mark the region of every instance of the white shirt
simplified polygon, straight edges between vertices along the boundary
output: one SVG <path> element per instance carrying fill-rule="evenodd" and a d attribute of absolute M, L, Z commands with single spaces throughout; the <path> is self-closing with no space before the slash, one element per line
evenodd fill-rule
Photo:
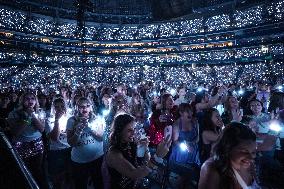
<path fill-rule="evenodd" d="M 70 147 L 70 146 L 67 141 L 67 136 L 66 129 L 68 117 L 65 115 L 64 115 L 58 120 L 59 124 L 59 128 L 60 132 L 59 139 L 60 140 L 56 141 L 50 139 L 50 150 L 60 150 L 65 149 Z M 49 117 L 47 121 L 46 130 L 47 134 L 51 132 L 53 130 L 55 121 L 55 117 Z"/>
<path fill-rule="evenodd" d="M 100 124 L 100 119 L 96 118 L 93 122 L 89 123 L 88 122 L 88 126 L 84 128 L 83 132 L 80 137 L 78 141 L 76 146 L 72 147 L 71 156 L 71 160 L 78 163 L 87 163 L 97 159 L 103 155 L 104 154 L 103 149 L 103 141 L 98 141 L 93 135 L 92 130 L 96 131 L 97 132 L 103 132 L 102 125 L 98 125 Z M 75 125 L 75 119 L 76 118 L 72 117 L 68 119 L 67 124 L 67 130 L 74 130 L 77 125 Z"/>

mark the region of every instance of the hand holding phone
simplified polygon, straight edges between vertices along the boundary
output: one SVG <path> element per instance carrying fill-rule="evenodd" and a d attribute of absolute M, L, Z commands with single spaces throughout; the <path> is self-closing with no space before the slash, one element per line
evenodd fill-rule
<path fill-rule="evenodd" d="M 171 140 L 172 138 L 172 126 L 170 125 L 168 126 L 166 126 L 164 130 L 164 138 L 167 139 Z"/>

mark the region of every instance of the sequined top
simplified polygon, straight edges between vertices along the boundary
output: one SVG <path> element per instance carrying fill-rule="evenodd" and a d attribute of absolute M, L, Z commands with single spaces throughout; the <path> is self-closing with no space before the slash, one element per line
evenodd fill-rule
<path fill-rule="evenodd" d="M 177 106 L 174 106 L 170 111 L 169 115 L 168 113 L 167 121 L 165 122 L 160 122 L 159 118 L 162 114 L 162 111 L 160 110 L 154 111 L 150 119 L 150 126 L 148 132 L 148 136 L 150 136 L 150 144 L 151 146 L 155 146 L 160 143 L 163 139 L 164 135 L 164 128 L 169 125 L 173 125 L 177 118 Z"/>

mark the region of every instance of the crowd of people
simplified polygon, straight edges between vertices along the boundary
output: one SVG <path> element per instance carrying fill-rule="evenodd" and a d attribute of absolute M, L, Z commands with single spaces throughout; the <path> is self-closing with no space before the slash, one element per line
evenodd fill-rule
<path fill-rule="evenodd" d="M 144 50 L 143 51 L 131 52 L 129 54 L 121 56 L 97 56 L 91 55 L 87 56 L 79 55 L 59 55 L 61 54 L 53 55 L 43 56 L 39 54 L 28 54 L 20 52 L 0 52 L 0 60 L 5 61 L 10 61 L 14 63 L 31 61 L 36 64 L 40 64 L 51 65 L 55 64 L 73 66 L 77 64 L 85 64 L 89 66 L 95 65 L 104 66 L 110 66 L 114 65 L 123 66 L 134 66 L 148 64 L 146 65 L 165 64 L 170 65 L 179 64 L 183 64 L 203 62 L 207 64 L 215 64 L 222 63 L 227 61 L 234 62 L 242 61 L 248 59 L 247 61 L 254 61 L 258 58 L 263 59 L 267 57 L 282 57 L 284 53 L 284 49 L 283 44 L 279 43 L 274 45 L 267 45 L 265 49 L 261 46 L 254 47 L 227 49 L 207 51 L 186 52 L 177 50 L 174 48 L 168 52 L 172 51 L 172 54 L 148 54 L 148 51 Z M 66 50 L 62 49 L 63 53 Z"/>
<path fill-rule="evenodd" d="M 5 45 L 14 43 L 22 47 L 11 51 L 1 50 L 0 61 L 11 63 L 15 66 L 0 67 L 0 131 L 5 134 L 41 189 L 82 189 L 86 188 L 105 189 L 147 189 L 166 188 L 233 189 L 284 188 L 284 64 L 281 60 L 284 54 L 283 35 L 259 36 L 250 36 L 248 31 L 265 24 L 280 24 L 283 19 L 283 0 L 277 0 L 241 10 L 235 10 L 231 13 L 180 21 L 140 25 L 106 25 L 94 23 L 86 23 L 84 36 L 78 34 L 78 24 L 74 21 L 61 19 L 55 23 L 51 17 L 0 7 L 0 34 L 5 40 L 0 42 Z M 90 48 L 82 52 L 82 41 L 87 44 L 90 40 Z M 88 52 L 92 48 L 96 50 L 104 50 L 103 55 Z M 117 47 L 117 54 L 112 54 L 107 51 Z M 127 47 L 136 49 L 120 54 Z M 28 51 L 21 51 L 25 47 L 23 41 L 29 46 Z M 20 63 L 27 63 L 29 67 L 23 67 Z M 219 42 L 215 47 L 212 42 Z"/>
<path fill-rule="evenodd" d="M 260 80 L 270 82 L 275 82 L 275 77 L 283 77 L 283 73 L 284 67 L 282 62 L 268 62 L 266 63 L 259 63 L 243 64 L 234 65 L 230 64 L 221 66 L 219 65 L 196 66 L 169 67 L 157 66 L 153 67 L 149 66 L 123 67 L 120 66 L 112 68 L 102 67 L 74 67 L 66 68 L 58 66 L 54 68 L 30 66 L 25 68 L 16 66 L 0 69 L 0 87 L 5 88 L 12 87 L 17 89 L 18 88 L 29 86 L 32 88 L 41 88 L 47 91 L 51 88 L 55 89 L 59 81 L 63 80 L 73 88 L 75 88 L 82 83 L 87 83 L 94 86 L 98 85 L 98 83 L 103 83 L 109 85 L 114 85 L 121 82 L 126 83 L 130 86 L 134 87 L 141 82 L 146 81 L 152 81 L 155 87 L 175 88 L 185 82 L 189 88 L 197 87 L 200 82 L 208 83 L 210 85 L 217 81 L 221 81 L 224 83 L 237 82 L 249 85 L 250 81 L 255 80 Z"/>
<path fill-rule="evenodd" d="M 86 26 L 86 38 L 93 40 L 124 40 L 147 39 L 166 38 L 178 36 L 180 37 L 195 34 L 222 30 L 226 30 L 234 28 L 240 28 L 250 26 L 256 26 L 268 22 L 276 22 L 283 19 L 283 0 L 277 1 L 243 10 L 237 10 L 230 15 L 227 14 L 217 15 L 207 18 L 203 18 L 158 24 L 153 24 L 138 26 L 119 26 L 115 25 L 112 27 L 109 25 L 105 27 L 101 27 L 99 24 L 95 26 Z M 5 28 L 24 32 L 41 34 L 47 36 L 57 36 L 71 38 L 77 38 L 77 26 L 76 22 L 64 23 L 56 24 L 53 18 L 47 17 L 35 17 L 34 19 L 27 22 L 28 17 L 27 13 L 4 9 L 6 8 L 0 8 L 0 26 Z"/>
<path fill-rule="evenodd" d="M 197 87 L 181 84 L 174 88 L 164 88 L 160 86 L 156 86 L 150 81 L 137 83 L 135 87 L 124 84 L 110 85 L 99 83 L 95 86 L 83 84 L 73 88 L 67 82 L 59 81 L 56 90 L 45 90 L 23 85 L 19 88 L 2 88 L 0 114 L 3 124 L 1 130 L 5 132 L 16 150 L 41 188 L 87 188 L 90 182 L 95 189 L 100 188 L 201 188 L 281 188 L 283 184 L 284 168 L 283 170 L 284 107 L 283 78 L 279 76 L 274 83 L 270 82 L 257 81 L 248 85 L 231 82 L 226 84 L 222 82 L 208 83 L 199 83 Z M 173 174 L 177 176 L 173 182 Z"/>

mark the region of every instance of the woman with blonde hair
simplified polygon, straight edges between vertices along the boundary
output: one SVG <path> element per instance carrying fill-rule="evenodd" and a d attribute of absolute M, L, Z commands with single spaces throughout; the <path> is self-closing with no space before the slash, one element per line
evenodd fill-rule
<path fill-rule="evenodd" d="M 42 134 L 44 130 L 44 121 L 38 118 L 38 110 L 39 104 L 36 95 L 30 92 L 28 92 L 23 94 L 20 98 L 19 104 L 19 108 L 11 112 L 8 117 L 8 120 L 10 127 L 11 132 L 13 136 L 12 142 L 14 147 L 22 158 L 28 168 L 31 172 L 37 183 L 39 184 L 40 188 L 44 188 L 47 186 L 43 175 L 42 166 L 44 147 L 42 138 Z"/>

